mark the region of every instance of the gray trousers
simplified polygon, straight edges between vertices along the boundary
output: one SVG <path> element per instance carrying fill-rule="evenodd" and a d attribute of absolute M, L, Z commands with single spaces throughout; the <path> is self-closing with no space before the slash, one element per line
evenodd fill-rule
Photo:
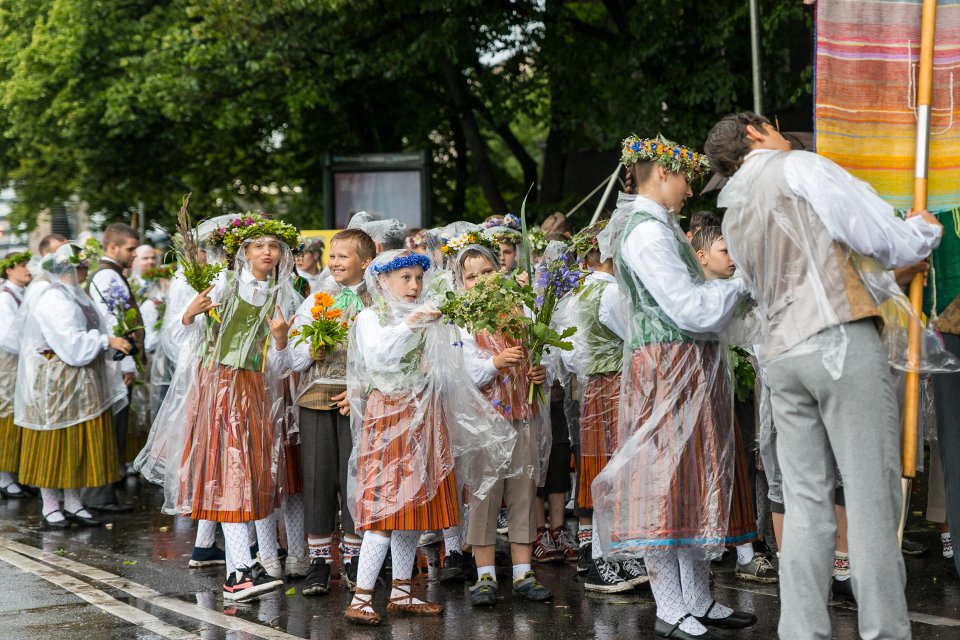
<path fill-rule="evenodd" d="M 960 521 L 960 374 L 942 374 L 933 376 L 934 394 L 937 422 L 938 442 L 946 502 L 946 515 L 952 531 L 959 531 Z M 952 353 L 960 358 L 960 335 L 942 333 L 945 347 Z M 954 554 L 954 561 L 960 571 L 960 554 Z"/>
<path fill-rule="evenodd" d="M 301 452 L 304 480 L 305 529 L 308 535 L 322 535 L 334 532 L 338 511 L 341 515 L 342 534 L 354 534 L 354 525 L 347 502 L 347 480 L 348 464 L 353 444 L 351 435 L 350 418 L 342 415 L 336 410 L 316 410 L 300 407 L 300 423 Z"/>
<path fill-rule="evenodd" d="M 903 640 L 911 637 L 905 598 L 905 572 L 897 535 L 901 507 L 899 410 L 891 372 L 874 323 L 870 319 L 845 325 L 848 342 L 841 379 L 833 381 L 817 353 L 784 358 L 768 366 L 786 508 L 780 578 L 782 602 L 778 636 L 783 640 L 830 640 L 831 628 L 827 606 L 831 582 L 836 533 L 834 506 L 835 476 L 834 459 L 843 477 L 848 521 L 848 538 L 853 590 L 858 604 L 860 637 L 866 640 Z"/>

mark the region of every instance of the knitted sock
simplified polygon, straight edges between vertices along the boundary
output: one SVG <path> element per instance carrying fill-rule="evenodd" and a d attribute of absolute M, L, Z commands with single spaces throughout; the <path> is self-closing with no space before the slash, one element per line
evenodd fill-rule
<path fill-rule="evenodd" d="M 287 540 L 288 557 L 303 558 L 307 556 L 305 530 L 304 497 L 302 493 L 291 495 L 287 498 L 284 505 L 284 518 Z"/>
<path fill-rule="evenodd" d="M 332 555 L 332 541 L 333 543 L 332 533 L 324 536 L 308 535 L 307 539 L 309 550 L 309 558 L 314 559 L 321 558 L 329 562 Z"/>
<path fill-rule="evenodd" d="M 391 537 L 374 534 L 369 532 L 364 535 L 358 560 L 357 573 L 357 588 L 367 591 L 371 591 L 375 588 L 377 577 L 391 545 Z M 352 604 L 360 604 L 365 601 L 366 597 L 361 598 L 354 596 Z M 372 613 L 373 609 L 368 605 L 361 610 Z"/>
<path fill-rule="evenodd" d="M 52 522 L 59 522 L 65 520 L 65 516 L 60 512 L 59 489 L 40 488 L 42 503 L 42 515 Z"/>
<path fill-rule="evenodd" d="M 345 533 L 342 535 L 341 546 L 341 554 L 343 558 L 343 562 L 346 563 L 353 561 L 360 553 L 361 545 L 361 538 L 355 534 L 349 534 Z"/>
<path fill-rule="evenodd" d="M 461 527 L 456 526 L 444 530 L 444 539 L 445 555 L 448 556 L 452 553 L 462 553 L 462 542 Z"/>
<path fill-rule="evenodd" d="M 204 520 L 198 520 L 197 525 L 197 530 L 195 542 L 195 547 L 210 548 L 215 545 L 216 522 Z"/>
<path fill-rule="evenodd" d="M 268 564 L 275 564 L 278 560 L 278 543 L 277 524 L 276 513 L 255 522 L 256 531 L 259 550 L 259 557 L 262 565 L 266 568 Z"/>
<path fill-rule="evenodd" d="M 592 524 L 586 525 L 580 523 L 578 530 L 577 537 L 579 549 L 591 544 L 593 533 L 593 528 Z"/>
<path fill-rule="evenodd" d="M 92 517 L 92 514 L 85 509 L 81 499 L 81 493 L 79 489 L 63 489 L 64 501 L 64 510 L 71 513 L 84 517 Z"/>
<path fill-rule="evenodd" d="M 677 551 L 672 549 L 656 549 L 646 552 L 644 559 L 648 571 L 651 588 L 657 607 L 656 617 L 673 626 L 682 618 L 689 615 L 684 598 L 684 591 L 681 580 Z M 706 635 L 707 629 L 693 617 L 687 617 L 680 625 L 680 629 L 691 635 Z"/>
<path fill-rule="evenodd" d="M 594 527 L 592 531 L 591 544 L 591 557 L 594 561 L 602 558 L 602 550 L 599 541 L 598 530 Z"/>
<path fill-rule="evenodd" d="M 710 591 L 709 578 L 709 561 L 702 558 L 700 552 L 690 549 L 680 549 L 677 554 L 684 600 L 687 611 L 696 616 L 705 616 L 709 610 L 709 619 L 720 619 L 729 617 L 733 612 L 733 610 L 718 603 L 715 603 Z"/>
<path fill-rule="evenodd" d="M 745 565 L 752 561 L 755 555 L 755 553 L 752 542 L 748 542 L 737 546 L 736 548 L 738 564 Z"/>
<path fill-rule="evenodd" d="M 952 541 L 952 537 L 950 532 L 940 534 L 942 545 L 942 554 L 944 558 L 952 559 L 954 555 L 953 545 Z"/>
<path fill-rule="evenodd" d="M 417 546 L 420 535 L 420 531 L 393 531 L 391 538 L 391 549 L 393 576 L 394 581 L 401 580 L 407 580 L 411 578 L 416 560 Z M 408 603 L 420 604 L 424 601 L 411 597 L 408 585 L 405 589 L 398 589 L 395 585 L 391 592 L 390 598 L 408 598 Z"/>
<path fill-rule="evenodd" d="M 224 537 L 228 578 L 233 571 L 239 572 L 252 566 L 253 562 L 250 553 L 250 547 L 248 537 L 248 528 L 246 523 L 229 523 L 225 522 L 221 524 Z"/>
<path fill-rule="evenodd" d="M 833 576 L 836 581 L 844 581 L 850 579 L 850 563 L 848 553 L 837 551 L 835 551 L 835 560 Z"/>

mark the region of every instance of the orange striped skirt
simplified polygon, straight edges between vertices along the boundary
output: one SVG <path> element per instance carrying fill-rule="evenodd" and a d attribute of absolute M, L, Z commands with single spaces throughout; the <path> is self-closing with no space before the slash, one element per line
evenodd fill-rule
<path fill-rule="evenodd" d="M 284 451 L 286 462 L 286 496 L 303 493 L 304 489 L 304 483 L 301 450 L 301 445 L 299 444 L 288 444 L 284 447 Z"/>
<path fill-rule="evenodd" d="M 459 499 L 453 472 L 453 459 L 439 398 L 434 395 L 425 400 L 414 398 L 410 393 L 387 396 L 375 389 L 368 398 L 360 437 L 355 496 L 355 527 L 357 531 L 374 530 L 427 530 L 448 528 L 460 524 Z"/>
<path fill-rule="evenodd" d="M 624 376 L 624 433 L 619 434 L 623 447 L 615 456 L 616 473 L 603 474 L 601 491 L 608 492 L 612 511 L 612 542 L 614 549 L 642 550 L 650 547 L 721 546 L 735 541 L 727 536 L 733 483 L 734 447 L 732 396 L 725 366 L 714 343 L 668 343 L 646 345 L 634 352 Z"/>
<path fill-rule="evenodd" d="M 108 410 L 95 418 L 63 429 L 45 430 L 22 429 L 18 471 L 20 483 L 36 487 L 70 489 L 101 486 L 120 480 L 120 465 L 112 412 Z"/>
<path fill-rule="evenodd" d="M 577 505 L 584 509 L 593 509 L 593 502 L 591 487 L 594 479 L 603 469 L 617 448 L 617 435 L 621 376 L 619 372 L 602 375 L 591 376 L 584 387 L 580 405 L 580 462 L 578 480 Z"/>
<path fill-rule="evenodd" d="M 273 402 L 269 394 L 261 372 L 216 365 L 202 367 L 198 373 L 197 396 L 192 411 L 188 412 L 184 452 L 181 461 L 180 484 L 176 510 L 190 518 L 233 523 L 264 519 L 279 507 L 287 478 L 286 459 L 283 448 L 283 433 L 271 411 Z"/>
<path fill-rule="evenodd" d="M 752 487 L 750 483 L 749 468 L 749 461 L 742 442 L 741 432 L 739 428 L 734 428 L 734 452 L 733 487 L 728 525 L 727 538 L 736 543 L 744 542 L 757 537 L 757 517 Z"/>
<path fill-rule="evenodd" d="M 18 473 L 19 469 L 22 434 L 22 428 L 14 424 L 13 419 L 13 413 L 4 418 L 0 418 L 0 472 Z"/>

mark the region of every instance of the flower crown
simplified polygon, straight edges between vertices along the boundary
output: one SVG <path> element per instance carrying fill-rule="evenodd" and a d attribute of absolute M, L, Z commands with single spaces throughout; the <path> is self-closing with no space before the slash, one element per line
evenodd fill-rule
<path fill-rule="evenodd" d="M 298 230 L 294 226 L 275 219 L 268 219 L 257 213 L 247 213 L 243 217 L 232 220 L 226 226 L 215 229 L 209 236 L 209 244 L 216 246 L 222 246 L 228 256 L 233 257 L 246 240 L 257 237 L 270 236 L 274 237 L 285 244 L 293 251 L 298 250 L 301 244 Z"/>
<path fill-rule="evenodd" d="M 426 247 L 427 243 L 427 236 L 425 231 L 421 230 L 412 236 L 406 238 L 405 242 L 406 248 L 412 251 L 414 249 Z"/>
<path fill-rule="evenodd" d="M 417 266 L 421 267 L 425 272 L 431 267 L 431 262 L 429 258 L 423 254 L 411 253 L 413 254 L 400 255 L 385 263 L 372 266 L 373 271 L 378 274 L 382 274 L 406 268 Z"/>
<path fill-rule="evenodd" d="M 98 259 L 100 254 L 96 241 L 91 239 L 83 247 L 73 244 L 68 244 L 72 252 L 68 255 L 60 250 L 42 257 L 41 266 L 43 270 L 53 274 L 61 274 L 69 269 L 88 268 L 91 259 Z"/>
<path fill-rule="evenodd" d="M 534 228 L 529 229 L 528 236 L 531 251 L 536 254 L 541 254 L 546 250 L 549 240 L 547 236 L 539 226 L 532 227 Z"/>
<path fill-rule="evenodd" d="M 599 249 L 597 237 L 606 227 L 610 220 L 606 219 L 597 222 L 583 229 L 574 236 L 571 240 L 571 249 L 578 259 L 583 259 L 592 251 Z"/>
<path fill-rule="evenodd" d="M 23 252 L 17 252 L 9 254 L 0 261 L 0 277 L 8 269 L 10 269 L 22 263 L 27 262 L 32 258 L 32 253 L 28 251 Z"/>
<path fill-rule="evenodd" d="M 485 220 L 482 226 L 486 229 L 489 229 L 497 227 L 506 227 L 515 231 L 520 232 L 522 229 L 521 219 L 517 216 L 509 213 L 503 216 L 497 215 L 491 216 Z"/>
<path fill-rule="evenodd" d="M 643 161 L 655 161 L 669 171 L 676 173 L 684 173 L 692 180 L 701 177 L 710 171 L 709 161 L 705 155 L 666 139 L 659 135 L 655 138 L 640 138 L 634 134 L 624 140 L 622 146 L 621 164 L 628 166 Z"/>
<path fill-rule="evenodd" d="M 481 246 L 490 249 L 495 255 L 499 256 L 500 249 L 498 243 L 492 238 L 486 234 L 480 231 L 468 231 L 445 242 L 441 249 L 442 255 L 455 255 L 468 246 L 472 244 Z"/>
<path fill-rule="evenodd" d="M 512 244 L 516 245 L 522 243 L 522 236 L 520 232 L 511 229 L 505 230 L 501 228 L 501 229 L 494 231 L 488 230 L 486 235 L 499 245 L 500 244 Z"/>

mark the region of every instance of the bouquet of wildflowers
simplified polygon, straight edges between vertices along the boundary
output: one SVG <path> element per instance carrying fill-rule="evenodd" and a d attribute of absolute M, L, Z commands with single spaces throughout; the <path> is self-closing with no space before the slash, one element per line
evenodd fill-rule
<path fill-rule="evenodd" d="M 113 330 L 115 336 L 126 338 L 133 346 L 134 342 L 131 336 L 134 332 L 143 329 L 143 326 L 138 324 L 137 312 L 131 300 L 131 294 L 120 284 L 114 283 L 103 292 L 96 288 L 98 294 L 110 313 L 117 320 Z M 139 372 L 143 371 L 142 357 L 134 346 L 131 354 L 134 358 Z M 126 355 L 118 351 L 113 356 L 113 360 L 121 360 Z"/>
<path fill-rule="evenodd" d="M 473 334 L 482 331 L 490 333 L 501 333 L 513 339 L 526 342 L 529 334 L 530 320 L 521 312 L 526 300 L 525 289 L 512 278 L 499 273 L 479 278 L 471 290 L 447 291 L 445 301 L 440 307 L 441 313 L 451 322 Z"/>
<path fill-rule="evenodd" d="M 174 277 L 176 265 L 171 264 L 167 264 L 142 270 L 141 277 L 144 281 L 153 282 L 164 280 L 169 280 Z"/>
<path fill-rule="evenodd" d="M 534 318 L 530 331 L 530 342 L 528 346 L 531 360 L 530 367 L 540 366 L 544 354 L 552 347 L 567 351 L 573 348 L 572 342 L 567 341 L 576 331 L 576 327 L 568 327 L 561 333 L 555 330 L 552 325 L 553 315 L 560 299 L 568 293 L 578 288 L 585 274 L 569 264 L 565 254 L 555 258 L 544 258 L 537 270 L 534 292 L 528 292 L 528 296 L 535 295 L 530 306 L 534 311 Z M 531 383 L 528 393 L 528 403 L 533 404 L 535 393 L 542 401 L 545 397 L 541 387 Z"/>
<path fill-rule="evenodd" d="M 322 359 L 325 353 L 333 350 L 347 338 L 349 325 L 348 320 L 344 318 L 342 309 L 335 306 L 335 300 L 328 294 L 324 292 L 319 292 L 313 295 L 314 305 L 311 310 L 313 321 L 290 333 L 291 337 L 297 337 L 296 345 L 309 341 L 311 358 Z"/>
<path fill-rule="evenodd" d="M 219 272 L 225 267 L 221 264 L 211 264 L 200 260 L 200 243 L 196 232 L 192 226 L 192 221 L 188 212 L 189 194 L 184 197 L 181 209 L 178 215 L 178 231 L 173 239 L 174 249 L 183 271 L 186 282 L 198 293 L 204 292 L 211 284 Z"/>

